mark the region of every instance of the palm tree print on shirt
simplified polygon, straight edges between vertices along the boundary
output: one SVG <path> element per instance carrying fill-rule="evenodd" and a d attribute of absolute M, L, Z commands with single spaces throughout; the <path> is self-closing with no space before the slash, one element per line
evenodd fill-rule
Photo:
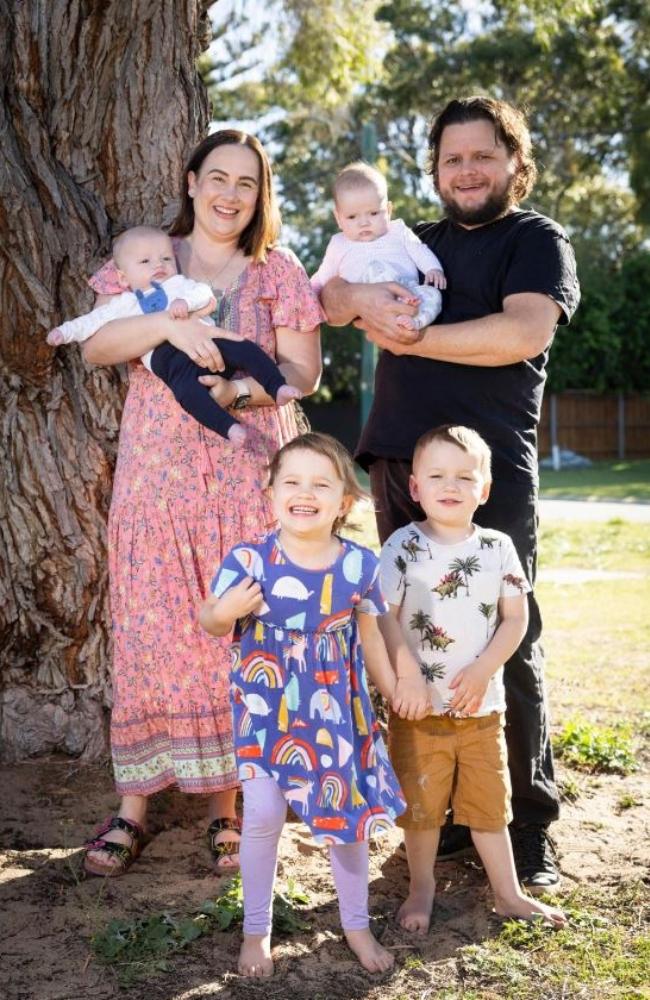
<path fill-rule="evenodd" d="M 463 584 L 466 590 L 467 596 L 469 596 L 469 578 L 481 568 L 480 559 L 476 556 L 470 556 L 464 559 L 459 557 L 453 560 L 449 567 L 451 571 L 461 574 L 463 578 Z"/>
<path fill-rule="evenodd" d="M 420 664 L 420 670 L 422 675 L 428 682 L 432 683 L 437 679 L 443 679 L 445 675 L 446 669 L 444 663 L 438 662 L 428 663 L 421 661 Z"/>
<path fill-rule="evenodd" d="M 479 603 L 478 608 L 480 613 L 486 620 L 486 638 L 489 638 L 489 631 L 490 619 L 496 608 L 496 604 L 484 603 Z"/>
<path fill-rule="evenodd" d="M 399 583 L 397 588 L 398 592 L 402 587 L 405 591 L 409 584 L 406 575 L 407 567 L 407 563 L 402 555 L 398 554 L 394 560 L 395 567 L 400 575 Z"/>

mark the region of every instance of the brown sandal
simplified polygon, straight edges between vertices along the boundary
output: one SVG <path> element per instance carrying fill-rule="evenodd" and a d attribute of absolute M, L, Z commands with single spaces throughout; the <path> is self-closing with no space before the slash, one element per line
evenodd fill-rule
<path fill-rule="evenodd" d="M 224 817 L 219 817 L 210 824 L 207 831 L 207 842 L 214 864 L 214 869 L 217 874 L 236 874 L 239 870 L 239 863 L 233 864 L 224 864 L 223 861 L 227 858 L 232 858 L 239 854 L 240 838 L 218 841 L 217 838 L 222 831 L 232 831 L 241 835 L 241 825 L 238 818 Z"/>
<path fill-rule="evenodd" d="M 134 821 L 118 816 L 113 816 L 106 819 L 97 830 L 93 839 L 85 843 L 84 869 L 89 874 L 108 877 L 118 877 L 125 874 L 140 854 L 143 846 L 144 832 L 142 827 Z M 131 840 L 130 845 L 104 840 L 105 835 L 111 831 L 119 829 L 130 836 Z M 89 857 L 91 851 L 103 851 L 116 859 L 115 863 L 102 863 Z"/>

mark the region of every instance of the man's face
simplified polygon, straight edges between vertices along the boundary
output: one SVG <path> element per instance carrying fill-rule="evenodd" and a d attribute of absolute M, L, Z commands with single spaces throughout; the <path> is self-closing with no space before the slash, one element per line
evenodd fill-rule
<path fill-rule="evenodd" d="M 516 156 L 511 156 L 505 146 L 496 137 L 494 124 L 484 119 L 446 126 L 441 136 L 437 176 L 437 189 L 448 217 L 466 228 L 473 228 L 491 222 L 507 213 L 514 203 L 512 188 L 519 164 Z"/>

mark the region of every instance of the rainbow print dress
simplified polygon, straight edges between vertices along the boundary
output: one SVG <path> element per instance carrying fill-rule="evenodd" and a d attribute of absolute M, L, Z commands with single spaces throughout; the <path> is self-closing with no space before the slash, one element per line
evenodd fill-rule
<path fill-rule="evenodd" d="M 376 615 L 385 613 L 386 606 L 378 586 L 378 561 L 371 551 L 341 538 L 341 554 L 327 570 L 307 570 L 290 562 L 273 533 L 257 544 L 238 544 L 226 557 L 211 586 L 216 597 L 249 575 L 261 584 L 264 601 L 259 611 L 238 624 L 230 683 L 234 738 L 240 780 L 273 776 L 293 810 L 307 823 L 317 841 L 328 844 L 357 842 L 385 832 L 406 806 L 373 713 L 354 611 Z"/>

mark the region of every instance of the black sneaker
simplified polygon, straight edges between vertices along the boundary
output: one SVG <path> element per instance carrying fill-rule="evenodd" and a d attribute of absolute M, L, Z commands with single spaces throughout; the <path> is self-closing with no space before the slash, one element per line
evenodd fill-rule
<path fill-rule="evenodd" d="M 555 861 L 554 846 L 544 825 L 511 825 L 510 832 L 517 875 L 523 888 L 533 895 L 555 891 L 559 888 L 560 878 Z"/>
<path fill-rule="evenodd" d="M 441 829 L 437 855 L 437 860 L 442 862 L 457 859 L 472 854 L 476 854 L 469 828 L 465 826 L 447 822 Z"/>

